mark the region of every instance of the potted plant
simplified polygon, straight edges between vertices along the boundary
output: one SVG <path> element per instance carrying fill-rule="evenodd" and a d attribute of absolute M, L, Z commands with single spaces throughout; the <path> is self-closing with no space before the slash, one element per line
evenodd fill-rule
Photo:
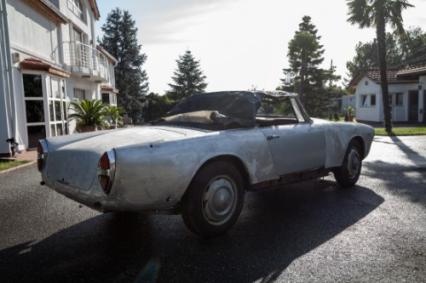
<path fill-rule="evenodd" d="M 352 122 L 354 121 L 354 108 L 351 106 L 349 106 L 346 108 L 345 121 Z"/>
<path fill-rule="evenodd" d="M 70 109 L 74 111 L 69 116 L 70 119 L 75 119 L 77 122 L 77 132 L 85 132 L 94 131 L 100 128 L 104 125 L 105 113 L 105 105 L 99 100 L 83 100 L 81 101 L 74 101 L 70 103 Z"/>

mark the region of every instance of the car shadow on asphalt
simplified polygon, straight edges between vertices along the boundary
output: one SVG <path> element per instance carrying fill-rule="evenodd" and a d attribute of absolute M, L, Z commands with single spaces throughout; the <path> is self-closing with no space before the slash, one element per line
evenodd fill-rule
<path fill-rule="evenodd" d="M 110 213 L 97 216 L 60 231 L 40 241 L 23 243 L 0 251 L 0 277 L 7 282 L 22 281 L 41 282 L 144 282 L 147 277 L 156 278 L 160 282 L 252 282 L 258 280 L 265 282 L 273 281 L 296 259 L 331 239 L 366 216 L 379 206 L 385 200 L 368 188 L 359 186 L 350 190 L 339 190 L 333 181 L 319 180 L 291 186 L 285 190 L 273 190 L 256 193 L 247 194 L 245 207 L 241 216 L 234 228 L 225 236 L 210 240 L 202 240 L 188 232 L 178 216 L 150 215 L 119 215 Z"/>

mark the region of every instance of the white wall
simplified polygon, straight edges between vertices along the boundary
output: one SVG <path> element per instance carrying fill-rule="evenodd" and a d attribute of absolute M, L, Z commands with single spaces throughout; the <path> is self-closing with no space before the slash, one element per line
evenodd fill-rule
<path fill-rule="evenodd" d="M 356 98 L 356 119 L 362 121 L 381 122 L 381 117 L 380 112 L 382 112 L 382 99 L 380 95 L 381 91 L 380 85 L 379 85 L 373 81 L 366 77 L 365 77 L 358 83 L 355 94 Z M 360 107 L 361 101 L 361 94 L 376 94 L 376 107 Z"/>
<path fill-rule="evenodd" d="M 9 144 L 5 141 L 13 135 L 11 124 L 13 123 L 13 119 L 11 117 L 13 113 L 11 100 L 13 89 L 11 77 L 11 73 L 7 71 L 11 69 L 9 40 L 7 20 L 6 13 L 0 13 L 0 67 L 2 71 L 0 73 L 0 154 L 9 154 Z M 6 7 L 6 2 L 2 0 L 0 2 L 0 9 L 3 11 Z"/>
<path fill-rule="evenodd" d="M 364 77 L 358 84 L 355 92 L 356 98 L 356 116 L 357 120 L 366 121 L 377 122 L 381 122 L 384 120 L 383 105 L 381 92 L 381 88 L 379 84 L 366 77 Z M 408 121 L 408 91 L 413 90 L 419 89 L 417 84 L 389 84 L 389 93 L 391 94 L 392 104 L 392 120 L 395 122 L 403 122 Z M 376 107 L 360 107 L 361 99 L 361 95 L 365 94 L 376 94 Z M 395 99 L 395 93 L 403 93 L 403 106 L 396 106 Z"/>
<path fill-rule="evenodd" d="M 83 21 L 72 12 L 69 8 L 68 0 L 56 0 L 59 1 L 59 9 L 71 22 L 71 24 L 66 24 L 61 26 L 62 34 L 62 41 L 69 41 L 73 40 L 70 37 L 73 27 L 73 25 L 86 34 L 87 34 L 89 41 L 94 47 L 96 44 L 96 37 L 94 33 L 95 31 L 95 20 L 94 15 L 87 0 L 83 0 L 84 10 L 86 21 Z"/>
<path fill-rule="evenodd" d="M 389 93 L 393 94 L 396 93 L 403 93 L 403 106 L 395 106 L 395 96 L 392 97 L 393 101 L 392 116 L 393 121 L 397 122 L 400 121 L 405 122 L 409 120 L 408 105 L 409 101 L 408 98 L 408 94 L 410 90 L 417 90 L 418 87 L 417 84 L 392 84 L 390 85 L 389 86 Z M 381 114 L 382 120 L 384 115 L 382 112 Z"/>
<path fill-rule="evenodd" d="M 74 96 L 74 88 L 84 89 L 86 92 L 87 99 L 100 99 L 100 88 L 99 84 L 92 82 L 88 80 L 74 77 L 67 79 L 67 93 L 68 97 L 72 100 L 75 99 Z"/>
<path fill-rule="evenodd" d="M 36 56 L 50 62 L 57 63 L 59 62 L 59 58 L 57 50 L 58 46 L 58 29 L 55 23 L 50 21 L 42 15 L 35 11 L 21 0 L 7 0 L 8 24 L 9 24 L 11 47 L 15 50 L 11 52 L 18 52 Z"/>

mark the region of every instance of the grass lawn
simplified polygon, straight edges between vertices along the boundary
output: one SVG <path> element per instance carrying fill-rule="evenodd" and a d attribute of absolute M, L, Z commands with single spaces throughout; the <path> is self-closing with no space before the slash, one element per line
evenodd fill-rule
<path fill-rule="evenodd" d="M 23 164 L 28 163 L 28 161 L 24 161 L 20 160 L 21 161 L 13 160 L 0 160 L 0 171 L 6 170 Z"/>
<path fill-rule="evenodd" d="M 426 127 L 394 127 L 392 131 L 392 136 L 409 136 L 422 135 L 426 135 Z M 375 135 L 380 136 L 388 136 L 384 128 L 375 128 Z"/>

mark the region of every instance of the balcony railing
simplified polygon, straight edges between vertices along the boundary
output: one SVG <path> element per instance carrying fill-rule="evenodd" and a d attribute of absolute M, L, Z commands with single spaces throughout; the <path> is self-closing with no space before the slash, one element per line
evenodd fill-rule
<path fill-rule="evenodd" d="M 108 82 L 110 78 L 109 69 L 109 62 L 107 57 L 103 53 L 89 45 L 76 41 L 70 42 L 63 42 L 62 45 L 64 64 L 68 68 L 70 72 L 79 74 L 82 76 L 90 78 L 96 81 Z"/>

